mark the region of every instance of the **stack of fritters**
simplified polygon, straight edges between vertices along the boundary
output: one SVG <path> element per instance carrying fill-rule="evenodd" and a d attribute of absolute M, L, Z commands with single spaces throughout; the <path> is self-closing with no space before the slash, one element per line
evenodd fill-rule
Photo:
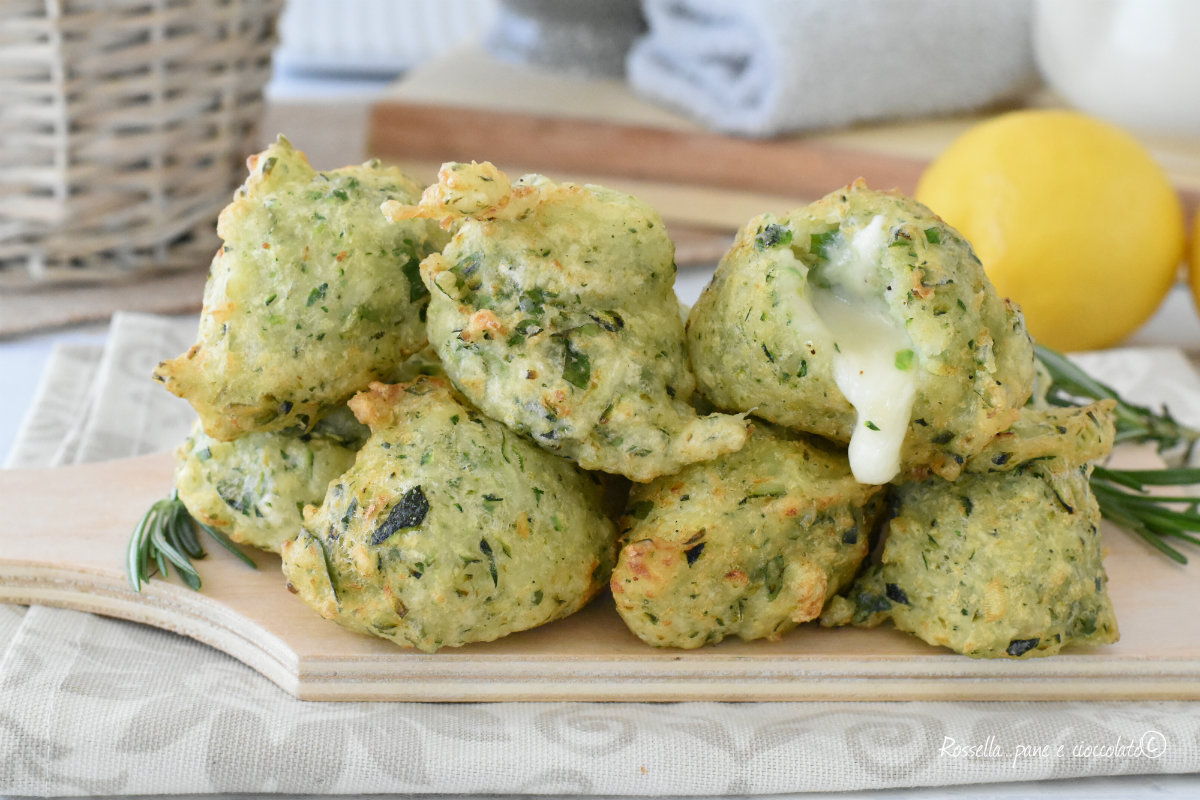
<path fill-rule="evenodd" d="M 775 638 L 796 623 L 814 618 L 834 593 L 846 587 L 863 559 L 877 501 L 887 493 L 890 510 L 879 518 L 885 537 L 880 562 L 825 611 L 825 624 L 877 623 L 886 615 L 901 629 L 971 656 L 1051 655 L 1066 644 L 1115 642 L 1117 632 L 1100 560 L 1099 514 L 1089 486 L 1090 464 L 1112 449 L 1112 428 L 1107 405 L 1067 411 L 1023 409 L 1033 391 L 1035 356 L 1019 312 L 996 295 L 968 244 L 928 209 L 895 193 L 875 192 L 858 183 L 781 217 L 766 214 L 745 225 L 688 319 L 689 352 L 703 396 L 721 410 L 753 414 L 791 429 L 790 440 L 774 432 L 753 435 L 744 450 L 635 489 L 622 526 L 623 546 L 611 585 L 620 612 L 632 630 L 648 643 L 692 647 L 730 635 Z M 849 457 L 820 455 L 800 434 L 824 436 Z"/>
<path fill-rule="evenodd" d="M 690 648 L 732 637 L 774 639 L 821 614 L 826 624 L 874 624 L 885 618 L 931 642 L 979 657 L 1048 654 L 1071 642 L 1112 642 L 1117 630 L 1105 592 L 1088 466 L 1112 446 L 1106 406 L 1075 411 L 1025 410 L 1035 376 L 1032 348 L 1019 312 L 996 296 L 967 243 L 927 209 L 904 197 L 856 184 L 787 215 L 758 217 L 743 228 L 684 328 L 676 307 L 673 246 L 657 213 L 628 194 L 531 175 L 513 182 L 489 163 L 447 164 L 423 195 L 401 174 L 376 163 L 321 174 L 283 139 L 251 161 L 251 175 L 220 220 L 225 245 L 213 263 L 198 342 L 187 354 L 161 365 L 155 376 L 194 405 L 201 419 L 179 453 L 177 488 L 193 515 L 248 544 L 281 552 L 288 586 L 319 613 L 349 628 L 427 651 L 504 636 L 573 613 L 607 584 L 628 627 L 649 644 Z M 875 563 L 855 582 L 880 527 L 891 529 Z"/>
<path fill-rule="evenodd" d="M 323 615 L 346 626 L 426 650 L 494 638 L 573 613 L 607 583 L 615 555 L 615 529 L 604 504 L 627 476 L 646 480 L 743 445 L 749 430 L 741 416 L 698 415 L 687 402 L 694 388 L 674 292 L 673 248 L 660 218 L 636 199 L 597 187 L 559 185 L 534 175 L 512 184 L 491 165 L 448 165 L 420 205 L 407 180 L 376 165 L 317 174 L 283 140 L 251 163 L 251 178 L 222 218 L 227 244 L 213 266 L 198 345 L 159 368 L 158 377 L 196 406 L 203 424 L 180 450 L 177 482 L 191 513 L 244 542 L 280 551 L 289 586 Z M 349 408 L 371 430 L 343 440 L 324 431 L 353 393 Z M 443 361 L 460 394 L 447 382 L 413 375 L 441 371 Z M 335 218 L 325 211 L 331 197 L 349 209 Z M 426 315 L 434 351 L 408 357 L 426 343 Z M 436 251 L 446 242 L 441 227 L 455 230 L 444 255 Z M 614 478 L 591 476 L 583 467 L 611 472 Z M 413 247 L 428 256 L 417 271 Z"/>

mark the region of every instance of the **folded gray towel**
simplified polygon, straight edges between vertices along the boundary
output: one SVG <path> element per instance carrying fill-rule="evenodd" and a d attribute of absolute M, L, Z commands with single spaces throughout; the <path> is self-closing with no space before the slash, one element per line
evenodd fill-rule
<path fill-rule="evenodd" d="M 1024 0 L 642 0 L 650 31 L 632 48 L 627 65 L 629 82 L 643 95 L 681 109 L 709 127 L 725 132 L 756 136 L 845 125 L 861 121 L 920 116 L 976 108 L 1020 95 L 1038 83 L 1031 42 L 1030 3 Z"/>

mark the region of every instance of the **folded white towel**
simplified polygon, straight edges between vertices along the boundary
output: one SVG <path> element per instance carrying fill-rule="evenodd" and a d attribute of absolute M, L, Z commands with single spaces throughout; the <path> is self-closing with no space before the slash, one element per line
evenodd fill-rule
<path fill-rule="evenodd" d="M 690 0 L 643 0 L 650 31 L 630 51 L 628 80 L 639 93 L 683 110 L 707 126 L 725 132 L 756 136 L 845 125 L 861 121 L 920 116 L 976 108 L 1019 95 L 1036 85 L 1037 75 L 1032 49 L 1029 0 Z"/>

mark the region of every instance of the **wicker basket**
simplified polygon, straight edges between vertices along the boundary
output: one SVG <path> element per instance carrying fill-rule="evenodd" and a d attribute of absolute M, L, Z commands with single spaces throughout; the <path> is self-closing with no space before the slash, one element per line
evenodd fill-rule
<path fill-rule="evenodd" d="M 205 267 L 217 245 L 215 218 L 245 174 L 244 159 L 254 148 L 282 0 L 0 0 L 0 288 L 60 281 L 106 281 L 142 271 Z"/>

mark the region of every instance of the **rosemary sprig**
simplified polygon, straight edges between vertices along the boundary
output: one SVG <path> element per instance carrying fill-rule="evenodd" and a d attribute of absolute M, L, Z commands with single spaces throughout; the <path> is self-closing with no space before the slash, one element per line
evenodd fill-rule
<path fill-rule="evenodd" d="M 155 572 L 166 577 L 169 563 L 189 587 L 198 591 L 202 580 L 190 561 L 206 557 L 206 551 L 196 535 L 197 526 L 251 568 L 257 568 L 254 562 L 244 553 L 222 532 L 193 518 L 179 498 L 176 490 L 170 496 L 154 503 L 135 527 L 127 547 L 126 571 L 129 582 L 134 591 L 140 592 L 142 584 L 148 581 Z"/>
<path fill-rule="evenodd" d="M 1139 536 L 1153 547 L 1180 564 L 1187 564 L 1187 557 L 1168 540 L 1182 541 L 1200 547 L 1200 496 L 1149 494 L 1148 487 L 1178 487 L 1200 484 L 1200 469 L 1181 467 L 1158 470 L 1122 470 L 1098 466 L 1093 471 L 1091 486 L 1103 517 Z M 1154 442 L 1159 452 L 1182 447 L 1182 459 L 1186 464 L 1200 438 L 1200 431 L 1181 424 L 1165 407 L 1158 411 L 1126 401 L 1112 388 L 1090 376 L 1061 354 L 1039 345 L 1036 354 L 1052 378 L 1046 400 L 1055 406 L 1074 406 L 1081 400 L 1111 399 L 1115 401 L 1116 442 Z"/>
<path fill-rule="evenodd" d="M 1060 353 L 1039 345 L 1035 348 L 1037 356 L 1053 378 L 1046 398 L 1049 403 L 1059 406 L 1076 406 L 1080 397 L 1091 400 L 1108 399 L 1115 400 L 1116 442 L 1154 442 L 1160 452 L 1183 445 L 1182 461 L 1187 462 L 1200 438 L 1200 431 L 1181 424 L 1170 413 L 1165 405 L 1158 411 L 1128 402 L 1109 386 L 1093 378 Z"/>

